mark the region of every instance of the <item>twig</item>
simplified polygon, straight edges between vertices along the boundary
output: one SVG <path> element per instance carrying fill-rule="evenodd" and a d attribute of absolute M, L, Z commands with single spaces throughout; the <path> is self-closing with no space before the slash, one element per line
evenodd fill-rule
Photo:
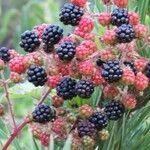
<path fill-rule="evenodd" d="M 50 92 L 51 90 L 51 88 L 47 88 L 49 89 L 45 92 L 45 95 L 44 93 L 39 101 L 38 105 L 42 104 Z"/>
<path fill-rule="evenodd" d="M 7 149 L 12 142 L 17 136 L 20 131 L 27 125 L 28 121 L 25 120 L 25 121 L 18 126 L 10 136 L 8 140 L 6 142 L 2 149 L 3 150 L 7 150 Z"/>
<path fill-rule="evenodd" d="M 5 94 L 5 96 L 8 102 L 8 106 L 12 120 L 14 129 L 15 130 L 17 126 L 16 125 L 14 114 L 13 109 L 13 107 L 10 97 L 8 90 L 8 83 L 7 79 L 6 82 L 3 74 L 1 71 L 2 81 L 3 79 L 2 83 L 4 84 L 2 84 L 4 88 Z"/>

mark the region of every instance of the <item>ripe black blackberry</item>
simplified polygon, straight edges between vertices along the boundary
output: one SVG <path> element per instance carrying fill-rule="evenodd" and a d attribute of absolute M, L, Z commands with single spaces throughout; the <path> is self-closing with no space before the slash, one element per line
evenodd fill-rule
<path fill-rule="evenodd" d="M 54 45 L 58 43 L 63 36 L 63 29 L 56 25 L 48 25 L 45 29 L 42 36 L 42 40 L 44 44 L 44 48 L 48 49 L 52 49 Z"/>
<path fill-rule="evenodd" d="M 101 130 L 106 127 L 107 127 L 108 121 L 106 114 L 101 112 L 96 112 L 94 113 L 93 113 L 91 117 L 89 119 L 90 122 L 94 124 L 97 130 Z"/>
<path fill-rule="evenodd" d="M 105 112 L 108 118 L 108 119 L 113 120 L 117 120 L 122 117 L 124 112 L 125 112 L 125 109 L 122 103 L 118 101 L 112 101 L 108 103 L 105 107 Z"/>
<path fill-rule="evenodd" d="M 102 65 L 102 76 L 106 81 L 110 83 L 119 81 L 121 79 L 123 72 L 123 71 L 120 66 L 119 63 L 119 61 L 117 60 L 111 60 L 107 62 Z"/>
<path fill-rule="evenodd" d="M 119 26 L 121 26 L 123 24 L 129 24 L 129 18 L 127 9 L 119 8 L 115 8 L 112 13 L 111 16 L 111 21 L 112 25 Z"/>
<path fill-rule="evenodd" d="M 136 66 L 135 68 L 134 62 L 130 61 L 124 61 L 124 65 L 128 67 L 130 67 L 130 69 L 134 72 L 135 76 L 137 73 Z"/>
<path fill-rule="evenodd" d="M 70 61 L 74 58 L 76 51 L 76 47 L 74 43 L 72 42 L 67 42 L 67 41 L 63 43 L 59 45 L 60 46 L 56 49 L 58 50 L 56 51 L 60 59 L 64 61 Z"/>
<path fill-rule="evenodd" d="M 54 118 L 55 120 L 56 114 L 55 110 L 51 108 L 47 105 L 43 104 L 39 104 L 41 105 L 38 105 L 32 113 L 33 121 L 36 122 L 42 123 L 46 123 L 53 120 Z"/>
<path fill-rule="evenodd" d="M 77 95 L 82 98 L 90 98 L 94 91 L 94 87 L 93 83 L 89 80 L 79 80 L 81 81 L 77 81 L 79 82 L 77 83 L 75 88 L 76 90 Z"/>
<path fill-rule="evenodd" d="M 130 43 L 135 37 L 135 32 L 132 26 L 130 25 L 124 24 L 119 27 L 118 28 L 116 32 L 116 36 L 118 44 L 119 43 Z"/>
<path fill-rule="evenodd" d="M 148 62 L 145 69 L 145 74 L 149 79 L 150 77 L 150 62 Z"/>
<path fill-rule="evenodd" d="M 27 30 L 26 32 L 25 30 L 25 32 L 21 34 L 21 38 L 20 45 L 26 52 L 32 52 L 36 50 L 40 45 L 40 41 L 38 35 L 37 36 L 36 32 Z"/>
<path fill-rule="evenodd" d="M 0 50 L 0 59 L 4 61 L 4 62 L 8 62 L 11 58 L 10 56 L 9 49 L 5 47 L 1 47 Z"/>
<path fill-rule="evenodd" d="M 57 95 L 61 97 L 65 100 L 71 99 L 76 96 L 75 88 L 76 82 L 76 80 L 69 77 L 64 77 L 59 83 L 56 88 L 57 94 Z"/>
<path fill-rule="evenodd" d="M 27 77 L 29 82 L 31 82 L 36 86 L 43 86 L 47 80 L 47 74 L 44 68 L 43 68 L 39 66 L 32 65 L 32 67 L 31 65 L 27 72 Z"/>
<path fill-rule="evenodd" d="M 88 136 L 93 136 L 95 132 L 95 128 L 94 124 L 87 120 L 81 120 L 83 121 L 79 121 L 77 125 L 77 129 L 79 137 L 82 137 L 87 135 Z"/>
<path fill-rule="evenodd" d="M 84 12 L 83 13 L 83 8 L 81 8 L 78 6 L 74 5 L 70 3 L 66 3 L 63 7 L 59 15 L 60 17 L 60 21 L 64 23 L 65 25 L 69 25 L 76 26 L 78 25 L 80 21 L 82 16 L 83 16 Z"/>

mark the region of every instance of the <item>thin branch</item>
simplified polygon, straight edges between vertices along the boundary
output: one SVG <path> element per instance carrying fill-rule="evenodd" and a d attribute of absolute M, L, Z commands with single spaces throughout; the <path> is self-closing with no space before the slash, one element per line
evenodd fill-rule
<path fill-rule="evenodd" d="M 8 140 L 6 142 L 2 149 L 3 150 L 7 150 L 9 146 L 12 142 L 17 136 L 20 131 L 27 125 L 28 121 L 26 120 L 18 126 L 10 136 Z"/>
<path fill-rule="evenodd" d="M 38 105 L 42 104 L 47 97 L 51 91 L 51 88 L 48 88 L 46 92 L 45 91 L 45 95 L 44 93 L 39 101 Z"/>
<path fill-rule="evenodd" d="M 10 96 L 8 90 L 8 85 L 9 81 L 8 83 L 9 80 L 6 80 L 5 82 L 5 78 L 3 72 L 1 72 L 1 76 L 2 78 L 1 82 L 4 88 L 5 96 L 7 100 L 8 104 L 9 112 L 10 110 L 10 115 L 12 119 L 13 125 L 14 130 L 15 130 L 17 126 L 16 125 L 15 119 L 14 115 L 12 102 L 10 98 Z"/>

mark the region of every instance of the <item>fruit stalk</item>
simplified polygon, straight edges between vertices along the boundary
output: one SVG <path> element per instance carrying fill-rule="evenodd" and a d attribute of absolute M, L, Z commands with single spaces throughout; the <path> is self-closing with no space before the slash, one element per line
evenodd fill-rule
<path fill-rule="evenodd" d="M 27 125 L 28 121 L 26 120 L 20 124 L 14 131 L 10 136 L 4 145 L 2 149 L 3 150 L 7 150 L 7 149 L 12 142 L 17 136 L 20 131 Z"/>

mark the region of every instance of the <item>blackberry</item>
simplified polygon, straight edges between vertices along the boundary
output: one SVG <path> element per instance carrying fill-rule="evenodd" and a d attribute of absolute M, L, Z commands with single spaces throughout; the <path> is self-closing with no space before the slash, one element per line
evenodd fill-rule
<path fill-rule="evenodd" d="M 76 96 L 76 94 L 75 90 L 76 80 L 69 77 L 64 77 L 59 83 L 56 88 L 57 94 L 59 96 L 63 98 L 64 100 L 71 99 Z"/>
<path fill-rule="evenodd" d="M 83 16 L 84 12 L 83 13 L 83 8 L 81 8 L 78 6 L 74 5 L 70 3 L 66 3 L 63 7 L 59 15 L 60 17 L 60 21 L 64 23 L 65 25 L 69 25 L 76 26 L 78 25 L 80 21 L 82 16 Z"/>
<path fill-rule="evenodd" d="M 33 120 L 34 122 L 45 123 L 53 120 L 54 118 L 55 120 L 56 114 L 55 110 L 51 108 L 47 105 L 43 104 L 39 105 L 38 105 L 32 113 Z"/>
<path fill-rule="evenodd" d="M 112 25 L 119 26 L 121 26 L 123 24 L 129 24 L 129 18 L 127 9 L 119 8 L 115 8 L 117 9 L 114 9 L 111 15 L 111 21 Z"/>
<path fill-rule="evenodd" d="M 0 59 L 4 61 L 4 62 L 8 62 L 11 58 L 9 51 L 9 49 L 5 47 L 1 47 L 3 48 L 0 48 Z"/>
<path fill-rule="evenodd" d="M 105 112 L 108 118 L 108 119 L 113 120 L 117 120 L 122 117 L 125 110 L 125 109 L 122 103 L 117 101 L 112 101 L 108 103 L 105 107 Z"/>
<path fill-rule="evenodd" d="M 57 49 L 57 51 L 56 51 L 60 59 L 64 61 L 70 61 L 74 58 L 76 51 L 76 47 L 74 43 L 72 42 L 66 42 L 68 41 L 65 42 L 60 45 L 59 46 Z"/>
<path fill-rule="evenodd" d="M 119 63 L 119 61 L 115 60 L 111 60 L 107 62 L 102 65 L 102 77 L 107 81 L 110 83 L 119 81 L 121 79 L 123 72 L 123 71 L 120 66 Z"/>
<path fill-rule="evenodd" d="M 145 74 L 149 79 L 150 77 L 150 62 L 148 62 L 148 64 L 146 66 L 145 70 Z"/>
<path fill-rule="evenodd" d="M 43 68 L 39 66 L 32 65 L 32 67 L 31 65 L 27 72 L 28 81 L 31 82 L 36 86 L 43 86 L 47 80 L 47 74 L 44 68 Z"/>
<path fill-rule="evenodd" d="M 137 73 L 136 66 L 135 68 L 134 62 L 130 61 L 124 61 L 124 65 L 128 67 L 130 67 L 130 69 L 134 72 L 135 76 Z"/>
<path fill-rule="evenodd" d="M 94 91 L 94 87 L 93 83 L 89 80 L 79 80 L 81 81 L 77 81 L 79 82 L 77 83 L 75 88 L 76 90 L 77 95 L 82 98 L 90 98 Z"/>
<path fill-rule="evenodd" d="M 93 124 L 87 120 L 81 120 L 83 121 L 79 121 L 77 125 L 77 129 L 79 137 L 82 137 L 86 135 L 89 136 L 93 136 L 95 132 L 95 128 L 94 124 Z"/>
<path fill-rule="evenodd" d="M 52 49 L 54 46 L 56 44 L 60 41 L 63 36 L 63 29 L 56 25 L 48 25 L 45 29 L 42 36 L 42 40 L 44 44 L 44 48 L 47 49 Z"/>
<path fill-rule="evenodd" d="M 21 34 L 21 38 L 20 45 L 26 52 L 32 52 L 36 50 L 40 45 L 40 41 L 38 36 L 34 31 L 30 31 L 29 30 L 25 31 L 25 32 Z"/>
<path fill-rule="evenodd" d="M 101 130 L 106 127 L 107 127 L 108 121 L 106 114 L 101 112 L 96 112 L 94 113 L 93 113 L 91 117 L 89 119 L 90 122 L 94 124 L 97 130 Z"/>
<path fill-rule="evenodd" d="M 120 28 L 119 26 L 116 32 L 116 34 L 117 42 L 122 43 L 130 43 L 135 37 L 135 32 L 132 26 L 130 25 L 123 24 L 122 26 L 121 24 Z"/>

